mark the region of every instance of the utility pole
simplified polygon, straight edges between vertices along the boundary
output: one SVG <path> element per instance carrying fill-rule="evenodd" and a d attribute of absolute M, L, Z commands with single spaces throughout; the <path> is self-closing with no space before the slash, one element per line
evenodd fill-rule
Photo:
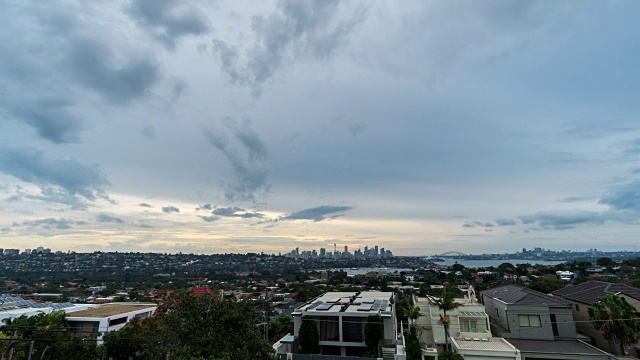
<path fill-rule="evenodd" d="M 268 289 L 266 289 L 265 294 L 266 314 L 265 313 L 266 318 L 265 329 L 265 338 L 268 343 L 269 341 L 269 304 Z"/>
<path fill-rule="evenodd" d="M 34 341 L 30 341 L 30 343 L 28 355 L 27 360 L 31 360 L 34 344 Z"/>

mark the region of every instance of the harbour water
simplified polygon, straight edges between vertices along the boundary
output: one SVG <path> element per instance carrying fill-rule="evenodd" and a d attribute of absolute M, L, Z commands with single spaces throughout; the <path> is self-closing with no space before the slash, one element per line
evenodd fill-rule
<path fill-rule="evenodd" d="M 557 265 L 562 263 L 565 261 L 548 261 L 540 260 L 520 259 L 498 260 L 477 260 L 455 259 L 444 259 L 444 261 L 439 262 L 435 262 L 436 266 L 449 266 L 457 263 L 469 268 L 478 268 L 497 267 L 503 263 L 507 262 L 514 265 L 521 264 L 544 265 Z M 409 268 L 364 267 L 362 268 L 355 268 L 327 269 L 330 271 L 346 271 L 348 276 L 363 275 L 372 272 L 392 273 L 397 272 L 409 272 L 413 270 Z"/>

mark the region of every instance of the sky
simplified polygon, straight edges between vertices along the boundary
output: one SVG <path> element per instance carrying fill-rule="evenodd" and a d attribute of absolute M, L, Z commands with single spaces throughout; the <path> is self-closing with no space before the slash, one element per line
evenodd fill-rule
<path fill-rule="evenodd" d="M 0 245 L 5 248 L 49 247 L 54 250 L 212 253 L 281 252 L 350 246 L 349 250 L 378 245 L 401 255 L 437 254 L 449 251 L 478 254 L 512 252 L 537 246 L 557 250 L 635 250 L 640 231 L 640 32 L 636 21 L 640 2 L 530 1 L 219 1 L 215 0 L 45 1 L 8 0 L 0 3 L 0 180 Z"/>

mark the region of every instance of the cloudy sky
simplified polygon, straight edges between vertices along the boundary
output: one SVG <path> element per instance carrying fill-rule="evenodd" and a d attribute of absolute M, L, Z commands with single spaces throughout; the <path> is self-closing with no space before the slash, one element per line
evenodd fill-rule
<path fill-rule="evenodd" d="M 434 254 L 452 250 L 468 253 L 511 252 L 524 248 L 633 250 L 640 234 L 640 36 L 637 23 L 639 2 L 375 1 L 183 1 L 161 0 L 103 1 L 8 1 L 0 3 L 0 226 L 0 245 L 5 248 L 32 248 L 40 245 L 64 251 L 273 252 L 349 245 L 350 249 L 378 244 L 400 255 Z"/>

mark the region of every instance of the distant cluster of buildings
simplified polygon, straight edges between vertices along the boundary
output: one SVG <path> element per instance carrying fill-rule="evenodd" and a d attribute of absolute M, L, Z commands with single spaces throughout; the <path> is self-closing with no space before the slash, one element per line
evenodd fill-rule
<path fill-rule="evenodd" d="M 353 260 L 376 259 L 385 259 L 392 258 L 393 254 L 391 250 L 385 250 L 385 248 L 380 248 L 376 245 L 370 248 L 366 245 L 363 250 L 361 249 L 356 249 L 352 254 L 346 244 L 343 251 L 338 250 L 337 244 L 334 244 L 334 248 L 333 251 L 329 251 L 325 248 L 320 248 L 318 252 L 316 249 L 308 251 L 306 250 L 301 251 L 298 247 L 289 252 L 284 256 L 300 259 L 346 259 Z"/>
<path fill-rule="evenodd" d="M 40 246 L 35 249 L 26 249 L 21 253 L 27 255 L 30 254 L 49 254 L 53 251 L 49 248 L 45 248 L 42 246 Z M 0 255 L 8 256 L 15 255 L 19 255 L 21 254 L 20 249 L 6 249 L 0 248 Z"/>

